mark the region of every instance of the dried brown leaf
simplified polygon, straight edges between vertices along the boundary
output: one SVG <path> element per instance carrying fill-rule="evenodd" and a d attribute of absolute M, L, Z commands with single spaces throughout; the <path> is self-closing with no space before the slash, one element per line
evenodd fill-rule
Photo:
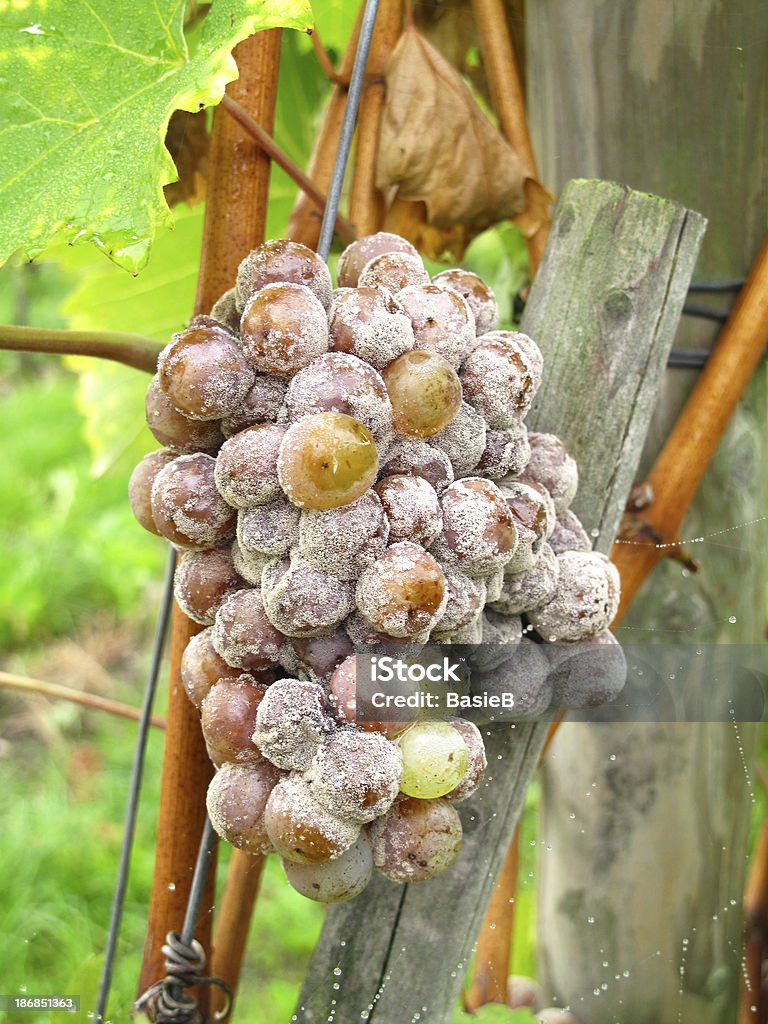
<path fill-rule="evenodd" d="M 166 145 L 176 166 L 179 177 L 177 181 L 166 186 L 163 192 L 170 207 L 183 202 L 192 205 L 203 200 L 205 195 L 207 164 L 210 136 L 207 130 L 206 111 L 194 112 L 176 110 L 171 117 L 166 136 Z"/>
<path fill-rule="evenodd" d="M 425 202 L 429 224 L 442 228 L 465 224 L 473 234 L 522 211 L 526 204 L 523 184 L 529 175 L 521 160 L 478 106 L 462 77 L 428 41 L 412 27 L 407 27 L 393 52 L 387 68 L 387 94 L 380 137 L 377 186 L 386 195 Z"/>
<path fill-rule="evenodd" d="M 384 229 L 408 239 L 422 255 L 437 261 L 446 260 L 456 263 L 460 262 L 467 247 L 472 239 L 478 232 L 473 230 L 467 225 L 458 224 L 447 227 L 438 227 L 429 223 L 425 204 L 420 201 L 412 201 L 396 196 L 386 214 Z"/>

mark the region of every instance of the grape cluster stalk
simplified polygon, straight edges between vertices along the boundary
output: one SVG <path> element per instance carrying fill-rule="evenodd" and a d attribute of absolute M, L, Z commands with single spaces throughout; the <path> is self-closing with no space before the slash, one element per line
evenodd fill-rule
<path fill-rule="evenodd" d="M 618 573 L 598 552 L 570 507 L 578 485 L 577 465 L 554 435 L 529 433 L 524 422 L 542 379 L 543 359 L 534 341 L 522 333 L 498 329 L 497 298 L 476 274 L 456 268 L 430 277 L 413 245 L 398 236 L 381 232 L 353 242 L 340 256 L 335 290 L 327 266 L 311 249 L 290 240 L 267 241 L 242 260 L 235 285 L 164 348 L 147 394 L 146 421 L 162 448 L 147 455 L 132 473 L 128 496 L 138 522 L 179 549 L 174 595 L 185 614 L 205 628 L 190 640 L 181 665 L 186 696 L 198 710 L 208 752 L 217 770 L 206 798 L 212 824 L 229 843 L 252 854 L 278 853 L 291 886 L 309 898 L 328 903 L 354 898 L 376 870 L 400 884 L 432 878 L 450 866 L 461 852 L 462 828 L 455 806 L 482 786 L 486 761 L 481 729 L 489 721 L 533 718 L 553 707 L 591 707 L 614 699 L 625 681 L 620 649 L 608 628 L 620 601 Z M 467 710 L 467 717 L 438 720 L 417 711 L 407 720 L 372 720 L 357 710 L 357 652 L 391 644 L 407 661 L 423 657 L 427 645 L 464 651 L 475 693 L 514 692 L 513 711 Z"/>

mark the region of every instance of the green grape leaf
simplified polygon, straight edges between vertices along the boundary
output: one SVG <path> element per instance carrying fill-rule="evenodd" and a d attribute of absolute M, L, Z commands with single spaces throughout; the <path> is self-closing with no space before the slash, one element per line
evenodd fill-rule
<path fill-rule="evenodd" d="M 453 1017 L 452 1024 L 535 1024 L 536 1018 L 526 1009 L 513 1010 L 502 1004 L 491 1003 L 483 1006 L 471 1014 L 458 1009 Z"/>
<path fill-rule="evenodd" d="M 227 83 L 238 76 L 231 50 L 237 43 L 258 30 L 281 26 L 307 30 L 311 24 L 309 0 L 214 0 L 193 45 L 184 32 L 186 0 L 0 0 L 0 263 L 20 248 L 32 258 L 43 252 L 60 233 L 67 242 L 91 240 L 120 266 L 135 273 L 145 265 L 157 228 L 173 222 L 161 188 L 176 178 L 175 168 L 163 140 L 174 109 L 195 110 L 218 103 Z"/>
<path fill-rule="evenodd" d="M 113 265 L 100 259 L 89 267 L 77 267 L 81 283 L 68 299 L 62 310 L 73 330 L 123 330 L 130 324 L 130 330 L 162 342 L 170 341 L 172 333 L 183 328 L 193 308 L 200 252 L 203 206 L 177 206 L 175 231 L 161 231 L 154 246 L 152 260 L 139 278 L 130 277 Z M 84 434 L 91 451 L 93 476 L 100 476 L 117 465 L 129 471 L 142 455 L 158 446 L 144 423 L 144 398 L 149 380 L 147 375 L 119 364 L 82 357 L 66 357 L 65 364 L 79 375 L 77 399 L 78 408 L 84 418 Z"/>

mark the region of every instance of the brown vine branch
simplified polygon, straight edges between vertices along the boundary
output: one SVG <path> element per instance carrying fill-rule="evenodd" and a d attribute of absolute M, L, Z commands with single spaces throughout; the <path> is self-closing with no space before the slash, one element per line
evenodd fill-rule
<path fill-rule="evenodd" d="M 351 73 L 358 41 L 363 9 L 361 5 L 338 72 L 339 83 L 333 89 L 316 139 L 306 173 L 321 191 L 328 190 L 345 107 L 348 81 Z M 303 192 L 297 198 L 287 225 L 286 236 L 313 248 L 317 247 L 321 223 L 321 216 L 313 203 Z"/>
<path fill-rule="evenodd" d="M 316 26 L 312 31 L 311 36 L 311 40 L 316 57 L 325 76 L 334 84 L 347 84 L 336 71 L 328 53 L 321 41 Z"/>
<path fill-rule="evenodd" d="M 744 963 L 741 981 L 739 1012 L 739 1024 L 757 1024 L 765 1020 L 768 1007 L 768 996 L 763 979 L 763 965 L 768 955 L 768 825 L 764 822 L 760 827 L 744 898 L 745 937 L 744 942 Z"/>
<path fill-rule="evenodd" d="M 277 144 L 269 133 L 264 131 L 239 103 L 225 94 L 220 103 L 231 115 L 253 138 L 264 152 L 268 154 L 273 161 L 285 171 L 314 204 L 321 213 L 325 210 L 327 200 L 325 196 Z M 338 235 L 348 242 L 355 239 L 355 231 L 353 225 L 345 218 L 339 214 L 336 219 L 335 228 Z"/>
<path fill-rule="evenodd" d="M 236 981 L 239 977 L 246 946 L 252 912 L 257 898 L 265 857 L 233 849 L 224 890 L 218 905 L 214 938 L 213 968 L 215 975 Z M 212 994 L 212 1011 L 222 1010 L 225 1004 L 225 994 L 219 987 Z"/>
<path fill-rule="evenodd" d="M 67 701 L 94 710 L 103 711 L 116 716 L 138 722 L 142 716 L 140 710 L 124 703 L 61 685 L 29 677 L 4 672 L 0 672 L 0 687 Z M 165 720 L 160 716 L 154 715 L 150 720 L 152 726 L 161 729 L 165 729 Z"/>
<path fill-rule="evenodd" d="M 10 325 L 0 325 L 0 349 L 40 353 L 96 357 L 113 361 L 153 374 L 156 370 L 157 358 L 163 346 L 159 343 L 143 336 L 129 333 L 105 331 L 78 331 Z"/>
<path fill-rule="evenodd" d="M 678 542 L 681 525 L 699 485 L 738 403 L 762 357 L 768 332 L 768 239 L 767 235 L 732 311 L 698 380 L 648 476 L 645 487 L 651 498 L 649 505 L 625 520 L 611 556 L 621 575 L 622 596 L 617 621 L 626 611 L 649 573 L 669 552 Z M 643 535 L 659 539 L 645 542 L 637 538 Z"/>
<path fill-rule="evenodd" d="M 362 91 L 357 124 L 355 163 L 350 198 L 349 216 L 359 235 L 364 236 L 380 230 L 384 223 L 385 211 L 384 198 L 376 187 L 376 168 L 380 130 L 384 107 L 386 88 L 385 74 L 387 62 L 401 32 L 403 11 L 401 0 L 382 0 L 379 7 L 368 60 L 366 83 Z"/>
<path fill-rule="evenodd" d="M 532 179 L 538 182 L 538 171 L 528 128 L 523 87 L 507 19 L 503 0 L 472 0 L 472 7 L 480 38 L 480 44 L 494 111 L 497 115 L 501 132 L 526 166 Z M 548 218 L 526 241 L 531 277 L 536 275 L 549 231 Z"/>

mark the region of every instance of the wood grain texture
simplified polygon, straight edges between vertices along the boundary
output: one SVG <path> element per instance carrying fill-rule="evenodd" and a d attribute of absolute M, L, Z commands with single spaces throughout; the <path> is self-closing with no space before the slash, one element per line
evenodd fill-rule
<path fill-rule="evenodd" d="M 636 725 L 630 749 L 623 726 L 605 725 L 598 730 L 565 723 L 552 746 L 553 760 L 545 765 L 539 829 L 552 848 L 538 868 L 541 969 L 548 994 L 570 1002 L 593 1024 L 628 1018 L 637 1024 L 664 1019 L 701 1024 L 735 1020 L 741 945 L 739 902 L 745 874 L 744 846 L 751 808 L 742 758 L 751 763 L 755 726 L 741 728 L 742 751 L 729 724 Z M 577 174 L 610 177 L 638 189 L 666 195 L 707 215 L 709 222 L 696 271 L 697 279 L 724 279 L 744 276 L 759 250 L 768 217 L 768 79 L 765 74 L 768 7 L 745 0 L 676 0 L 599 0 L 586 6 L 561 0 L 539 0 L 527 6 L 527 95 L 532 138 L 543 176 L 555 189 Z M 654 570 L 618 629 L 620 639 L 639 641 L 753 642 L 765 638 L 764 585 L 768 547 L 765 526 L 766 488 L 765 375 L 759 371 L 727 429 L 682 527 L 682 537 L 715 536 L 688 549 L 701 565 L 696 576 L 683 576 L 680 564 L 667 559 Z M 695 371 L 671 370 L 665 376 L 638 475 L 642 479 L 668 435 L 699 375 Z M 660 792 L 640 821 L 611 798 L 617 769 L 609 757 L 621 750 L 623 779 L 663 778 L 659 765 L 676 765 L 673 793 Z M 614 923 L 610 936 L 613 957 L 602 955 L 606 933 L 572 924 L 561 911 L 579 890 L 589 893 Z M 625 857 L 608 871 L 592 869 L 594 832 L 620 831 L 626 838 Z M 708 320 L 685 318 L 674 343 L 681 347 L 710 348 L 718 329 Z M 632 972 L 595 998 L 596 967 L 607 958 Z M 683 939 L 689 952 L 682 995 L 679 971 Z M 695 300 L 726 308 L 733 294 Z M 569 813 L 577 813 L 585 834 L 573 835 Z M 602 796 L 576 799 L 596 784 Z M 647 884 L 647 878 L 676 880 L 668 885 Z M 685 842 L 670 843 L 670 835 L 686 835 Z"/>
<path fill-rule="evenodd" d="M 547 359 L 544 383 L 528 422 L 533 429 L 557 429 L 582 466 L 582 515 L 601 532 L 600 547 L 607 551 L 642 443 L 703 228 L 702 219 L 675 204 L 606 182 L 576 181 L 568 186 L 555 213 L 553 230 L 526 309 L 523 329 L 537 339 Z M 379 1024 L 400 1024 L 413 1020 L 444 1024 L 449 1021 L 485 910 L 518 820 L 525 792 L 547 734 L 546 723 L 487 728 L 488 784 L 460 808 L 465 835 L 461 857 L 451 869 L 435 881 L 401 887 L 377 876 L 360 898 L 329 910 L 294 1018 L 303 1024 L 321 1024 L 332 1014 L 339 1021 L 369 1020 Z M 606 324 L 599 314 L 616 294 L 635 293 L 642 297 L 618 328 L 615 316 Z"/>

